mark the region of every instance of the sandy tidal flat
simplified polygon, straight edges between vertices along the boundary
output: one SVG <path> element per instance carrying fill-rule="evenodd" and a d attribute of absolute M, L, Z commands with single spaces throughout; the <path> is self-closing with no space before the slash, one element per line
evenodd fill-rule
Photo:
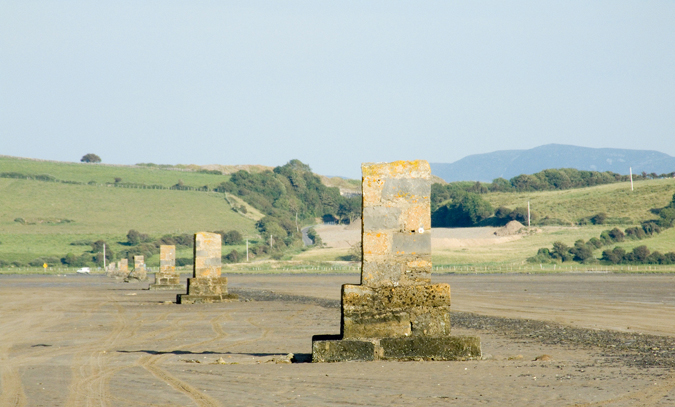
<path fill-rule="evenodd" d="M 464 362 L 380 362 L 324 364 L 288 363 L 290 352 L 302 361 L 311 350 L 311 335 L 339 332 L 339 284 L 358 282 L 358 276 L 276 275 L 272 276 L 230 275 L 230 287 L 242 295 L 241 302 L 205 305 L 175 305 L 175 292 L 146 292 L 147 283 L 125 284 L 99 276 L 0 276 L 0 406 L 252 406 L 263 405 L 338 406 L 433 405 L 622 406 L 669 406 L 675 404 L 675 383 L 669 363 L 653 363 L 641 353 L 631 358 L 607 346 L 580 346 L 572 342 L 553 344 L 526 330 L 538 323 L 522 324 L 519 314 L 555 324 L 553 314 L 583 317 L 576 307 L 565 310 L 561 300 L 535 313 L 526 314 L 569 290 L 569 304 L 586 301 L 588 307 L 606 302 L 621 304 L 626 310 L 640 303 L 646 313 L 672 312 L 673 298 L 664 287 L 674 284 L 672 277 L 655 278 L 636 285 L 636 281 L 607 279 L 602 297 L 587 287 L 593 285 L 581 275 L 558 280 L 504 276 L 439 276 L 453 284 L 453 308 L 485 314 L 457 313 L 454 334 L 481 335 L 485 360 Z M 672 320 L 662 320 L 661 338 L 675 338 Z M 493 332 L 474 324 L 492 317 Z M 500 327 L 501 320 L 505 326 L 524 326 L 517 334 Z M 643 290 L 649 290 L 651 301 L 644 301 Z M 597 307 L 597 314 L 604 314 L 608 308 Z M 485 297 L 470 294 L 486 290 Z M 658 323 L 656 316 L 644 326 Z"/>

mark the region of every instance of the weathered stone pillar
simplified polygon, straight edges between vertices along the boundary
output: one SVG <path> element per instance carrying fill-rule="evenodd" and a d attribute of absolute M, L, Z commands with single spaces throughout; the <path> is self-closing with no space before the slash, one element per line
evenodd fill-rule
<path fill-rule="evenodd" d="M 390 359 L 401 360 L 463 360 L 481 358 L 480 338 L 450 336 L 450 286 L 446 284 L 431 284 L 431 247 L 430 196 L 431 176 L 429 164 L 424 160 L 374 164 L 368 163 L 362 165 L 363 178 L 362 233 L 363 260 L 360 285 L 342 285 L 342 311 L 341 332 L 340 336 L 318 335 L 313 337 L 313 362 Z"/>
<path fill-rule="evenodd" d="M 133 256 L 134 262 L 134 270 L 128 274 L 127 278 L 124 278 L 126 282 L 133 280 L 143 281 L 147 280 L 147 273 L 144 261 L 144 256 L 140 255 Z"/>
<path fill-rule="evenodd" d="M 178 272 L 176 272 L 175 265 L 175 245 L 160 245 L 160 264 L 159 271 L 155 275 L 155 283 L 149 286 L 149 290 L 184 290 L 185 286 L 180 283 L 180 277 Z"/>
<path fill-rule="evenodd" d="M 239 298 L 235 295 L 227 293 L 227 278 L 221 276 L 221 253 L 222 249 L 221 240 L 221 235 L 216 233 L 200 232 L 195 235 L 194 241 L 193 278 L 188 278 L 187 290 L 187 294 L 179 294 L 177 297 L 177 304 L 205 303 L 220 302 L 233 300 Z"/>
<path fill-rule="evenodd" d="M 112 268 L 108 274 L 110 277 L 119 278 L 125 278 L 129 275 L 128 264 L 128 260 L 126 259 L 121 259 L 119 262 L 115 263 L 115 267 Z"/>

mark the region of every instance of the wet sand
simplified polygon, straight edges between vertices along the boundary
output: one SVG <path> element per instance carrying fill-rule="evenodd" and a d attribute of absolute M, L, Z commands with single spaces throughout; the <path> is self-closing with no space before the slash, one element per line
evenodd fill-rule
<path fill-rule="evenodd" d="M 173 305 L 176 292 L 149 292 L 146 283 L 123 284 L 102 276 L 0 276 L 0 406 L 158 406 L 357 405 L 426 405 L 631 406 L 667 406 L 675 404 L 674 368 L 653 363 L 640 365 L 605 347 L 553 344 L 533 335 L 465 328 L 472 325 L 459 322 L 453 333 L 481 335 L 485 360 L 464 362 L 381 362 L 325 364 L 287 363 L 289 352 L 301 357 L 311 352 L 311 335 L 339 333 L 339 286 L 344 283 L 358 283 L 359 275 L 229 275 L 232 290 L 241 292 L 243 301 L 208 305 Z M 518 322 L 522 317 L 571 327 L 608 329 L 625 334 L 635 330 L 675 338 L 675 277 L 666 276 L 566 275 L 469 276 L 439 275 L 433 280 L 452 284 L 454 310 Z M 551 360 L 533 360 L 546 353 Z"/>

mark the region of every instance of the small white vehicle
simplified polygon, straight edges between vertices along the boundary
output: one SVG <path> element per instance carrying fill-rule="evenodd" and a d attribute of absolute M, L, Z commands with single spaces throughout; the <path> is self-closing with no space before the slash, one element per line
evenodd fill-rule
<path fill-rule="evenodd" d="M 90 274 L 90 268 L 88 267 L 83 267 L 75 271 L 78 273 L 81 274 Z"/>

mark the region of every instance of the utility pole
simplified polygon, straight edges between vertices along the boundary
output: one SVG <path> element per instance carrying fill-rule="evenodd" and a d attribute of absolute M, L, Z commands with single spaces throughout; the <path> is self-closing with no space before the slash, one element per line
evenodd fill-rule
<path fill-rule="evenodd" d="M 530 213 L 530 201 L 528 201 L 528 227 L 530 227 L 531 214 Z"/>
<path fill-rule="evenodd" d="M 298 221 L 298 214 L 296 210 L 295 219 L 296 227 L 296 231 L 299 232 Z"/>
<path fill-rule="evenodd" d="M 104 272 L 106 268 L 106 246 L 104 242 L 103 247 L 103 256 L 104 268 Z"/>
<path fill-rule="evenodd" d="M 249 247 L 248 240 L 247 238 L 246 240 L 246 258 L 247 260 L 245 261 L 249 262 L 249 250 L 248 245 Z"/>
<path fill-rule="evenodd" d="M 633 187 L 632 169 L 632 167 L 629 167 L 630 174 L 631 190 L 632 191 L 634 190 Z"/>
<path fill-rule="evenodd" d="M 270 235 L 270 248 L 273 248 L 273 235 Z"/>

